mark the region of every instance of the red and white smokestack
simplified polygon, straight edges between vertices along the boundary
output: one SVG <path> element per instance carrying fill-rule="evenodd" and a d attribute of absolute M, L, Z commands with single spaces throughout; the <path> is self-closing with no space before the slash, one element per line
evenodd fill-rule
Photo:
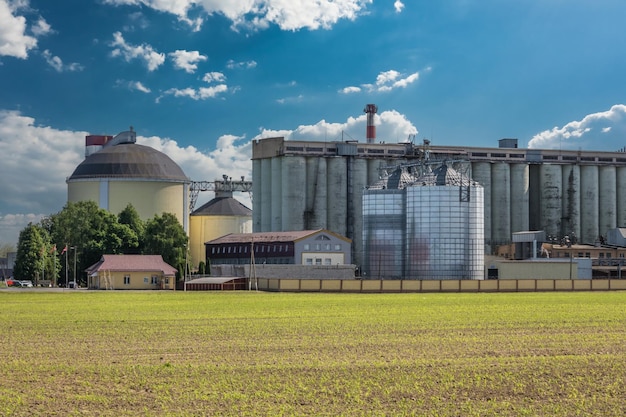
<path fill-rule="evenodd" d="M 377 112 L 378 108 L 375 104 L 366 104 L 364 111 L 367 115 L 367 126 L 366 137 L 367 143 L 375 143 L 376 137 L 376 130 L 374 122 L 374 116 Z"/>

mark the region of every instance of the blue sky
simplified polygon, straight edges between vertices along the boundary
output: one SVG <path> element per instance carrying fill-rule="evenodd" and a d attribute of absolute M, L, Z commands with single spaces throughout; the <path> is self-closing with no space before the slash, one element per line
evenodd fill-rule
<path fill-rule="evenodd" d="M 378 141 L 401 142 L 414 133 L 418 141 L 426 137 L 436 145 L 497 146 L 498 138 L 517 137 L 522 147 L 604 150 L 617 150 L 626 146 L 626 105 L 625 2 L 618 0 L 442 0 L 438 1 L 380 0 L 0 0 L 0 216 L 0 243 L 16 243 L 19 231 L 29 222 L 59 211 L 67 199 L 66 179 L 83 159 L 85 134 L 116 134 L 133 125 L 141 142 L 165 152 L 177 162 L 192 180 L 215 180 L 223 175 L 251 177 L 250 139 L 279 135 L 302 140 L 340 140 L 343 134 L 364 142 L 365 128 L 364 104 L 375 103 L 380 111 L 376 118 Z"/>

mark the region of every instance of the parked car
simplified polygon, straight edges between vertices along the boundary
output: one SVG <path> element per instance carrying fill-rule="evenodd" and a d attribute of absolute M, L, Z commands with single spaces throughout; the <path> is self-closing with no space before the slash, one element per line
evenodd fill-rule
<path fill-rule="evenodd" d="M 16 280 L 12 278 L 10 278 L 6 280 L 6 283 L 7 287 L 16 286 L 21 286 L 21 284 Z"/>
<path fill-rule="evenodd" d="M 32 281 L 28 280 L 22 280 L 20 281 L 19 281 L 22 287 L 33 287 L 33 285 Z"/>

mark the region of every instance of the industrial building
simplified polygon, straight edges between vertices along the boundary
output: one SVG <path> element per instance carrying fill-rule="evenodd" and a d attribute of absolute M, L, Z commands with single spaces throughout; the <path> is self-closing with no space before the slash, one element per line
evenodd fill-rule
<path fill-rule="evenodd" d="M 128 131 L 122 132 L 116 136 L 90 135 L 86 137 L 86 158 L 74 171 L 66 181 L 68 185 L 68 202 L 74 202 L 92 200 L 102 208 L 116 214 L 125 209 L 128 204 L 132 204 L 142 219 L 146 220 L 166 212 L 174 215 L 188 232 L 189 208 L 189 179 L 175 162 L 165 154 L 147 146 L 136 144 L 136 133 L 132 128 Z"/>
<path fill-rule="evenodd" d="M 363 228 L 363 190 L 380 179 L 385 171 L 402 164 L 426 165 L 447 160 L 449 166 L 469 175 L 475 181 L 482 185 L 484 192 L 484 233 L 485 253 L 492 254 L 498 245 L 511 243 L 511 233 L 530 230 L 543 230 L 550 241 L 567 235 L 578 243 L 593 244 L 613 228 L 626 226 L 626 153 L 613 152 L 525 149 L 517 148 L 517 139 L 501 139 L 497 148 L 483 148 L 459 146 L 435 146 L 426 141 L 420 144 L 410 143 L 360 143 L 355 141 L 339 142 L 297 141 L 276 137 L 253 140 L 253 193 L 254 197 L 253 228 L 254 232 L 327 229 L 353 240 L 353 262 L 357 265 L 364 265 Z"/>
<path fill-rule="evenodd" d="M 484 238 L 483 234 L 484 206 L 482 186 L 444 163 L 430 172 L 419 172 L 415 166 L 399 167 L 376 183 L 363 189 L 363 234 L 365 261 L 362 265 L 363 278 L 380 279 L 484 279 Z"/>
<path fill-rule="evenodd" d="M 206 260 L 213 265 L 226 264 L 230 265 L 261 264 L 306 265 L 326 266 L 350 264 L 351 240 L 330 231 L 320 229 L 312 230 L 253 233 L 232 233 L 213 240 L 206 243 Z"/>

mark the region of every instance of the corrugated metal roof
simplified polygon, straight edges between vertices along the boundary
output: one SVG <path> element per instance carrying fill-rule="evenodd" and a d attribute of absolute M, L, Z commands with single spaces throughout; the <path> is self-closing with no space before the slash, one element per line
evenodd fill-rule
<path fill-rule="evenodd" d="M 237 200 L 231 197 L 217 197 L 198 208 L 190 215 L 195 216 L 215 216 L 219 215 L 228 216 L 252 216 L 252 211 L 247 207 Z"/>
<path fill-rule="evenodd" d="M 87 157 L 75 170 L 68 180 L 69 181 L 80 179 L 97 178 L 135 178 L 165 180 L 184 182 L 189 182 L 189 179 L 175 162 L 165 154 L 150 147 L 131 143 L 122 143 L 117 145 L 105 147 L 99 151 Z"/>
<path fill-rule="evenodd" d="M 161 272 L 165 275 L 175 275 L 177 271 L 175 268 L 165 262 L 161 255 L 103 255 L 100 261 L 85 269 L 90 275 L 96 272 L 103 271 L 115 271 L 122 272 L 126 271 L 130 272 L 135 271 L 150 271 Z"/>
<path fill-rule="evenodd" d="M 242 242 L 249 243 L 253 241 L 256 243 L 261 242 L 285 242 L 296 241 L 318 234 L 323 233 L 331 235 L 346 241 L 350 242 L 351 240 L 345 237 L 324 229 L 319 229 L 317 230 L 291 231 L 277 232 L 238 233 L 232 233 L 207 242 L 206 244 L 240 243 Z"/>
<path fill-rule="evenodd" d="M 418 186 L 466 186 L 471 184 L 473 185 L 478 184 L 474 181 L 444 163 L 435 169 L 430 173 L 423 175 L 416 179 L 413 185 Z"/>

